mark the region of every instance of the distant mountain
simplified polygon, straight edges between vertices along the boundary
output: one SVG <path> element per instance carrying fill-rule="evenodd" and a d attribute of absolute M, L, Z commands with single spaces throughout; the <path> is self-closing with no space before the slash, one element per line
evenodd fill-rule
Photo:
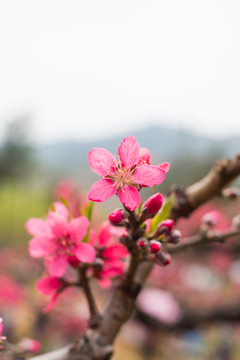
<path fill-rule="evenodd" d="M 123 133 L 114 138 L 88 142 L 77 142 L 75 141 L 61 142 L 44 146 L 40 146 L 36 149 L 35 154 L 39 162 L 44 166 L 52 170 L 68 172 L 74 169 L 79 169 L 87 166 L 87 153 L 94 147 L 103 147 L 116 154 L 117 148 L 124 137 L 130 135 L 134 135 L 138 141 L 141 147 L 145 147 L 149 149 L 152 155 L 153 161 L 170 161 L 179 159 L 198 158 L 207 157 L 216 158 L 220 156 L 232 156 L 240 152 L 240 137 L 235 137 L 222 140 L 216 140 L 202 136 L 197 135 L 183 130 L 175 130 L 164 127 L 156 126 L 152 126 L 141 130 L 136 130 L 130 134 Z"/>

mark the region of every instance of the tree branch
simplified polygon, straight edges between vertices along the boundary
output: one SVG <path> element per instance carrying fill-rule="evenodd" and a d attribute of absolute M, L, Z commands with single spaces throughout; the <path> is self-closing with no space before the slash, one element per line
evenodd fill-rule
<path fill-rule="evenodd" d="M 171 191 L 175 192 L 175 201 L 172 209 L 171 216 L 172 219 L 176 220 L 181 216 L 188 217 L 191 212 L 202 204 L 209 200 L 220 193 L 224 187 L 240 175 L 240 153 L 235 158 L 229 159 L 223 159 L 215 162 L 212 168 L 209 172 L 203 179 L 187 188 L 177 186 Z"/>
<path fill-rule="evenodd" d="M 194 247 L 216 243 L 221 243 L 228 239 L 229 238 L 240 235 L 240 230 L 232 229 L 227 232 L 220 234 L 214 234 L 214 232 L 208 231 L 207 233 L 203 232 L 193 236 L 189 238 L 183 239 L 183 242 L 177 245 L 167 248 L 167 252 L 171 254 L 175 254 L 184 251 L 191 249 Z"/>

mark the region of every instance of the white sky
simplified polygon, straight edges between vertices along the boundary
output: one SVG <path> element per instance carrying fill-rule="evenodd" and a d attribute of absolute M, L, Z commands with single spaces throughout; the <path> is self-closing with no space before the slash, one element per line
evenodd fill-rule
<path fill-rule="evenodd" d="M 29 114 L 32 120 L 33 140 L 46 142 L 65 138 L 80 139 L 89 139 L 109 136 L 123 130 L 135 128 L 150 123 L 157 123 L 179 128 L 186 128 L 212 136 L 223 136 L 229 134 L 240 134 L 240 0 L 74 0 L 0 0 L 0 140 L 7 121 L 16 115 Z"/>

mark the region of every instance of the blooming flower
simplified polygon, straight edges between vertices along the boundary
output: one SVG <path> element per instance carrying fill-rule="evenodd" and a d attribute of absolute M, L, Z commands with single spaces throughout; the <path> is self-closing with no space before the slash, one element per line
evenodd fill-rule
<path fill-rule="evenodd" d="M 55 211 L 50 211 L 46 221 L 36 218 L 29 219 L 26 224 L 27 231 L 35 237 L 30 241 L 29 250 L 32 257 L 44 257 L 46 265 L 51 276 L 61 277 L 64 273 L 69 263 L 69 259 L 74 256 L 80 261 L 84 263 L 88 263 L 93 261 L 95 257 L 95 251 L 92 245 L 82 242 L 89 225 L 89 220 L 84 216 L 74 218 L 68 221 L 69 213 L 66 207 L 61 203 L 56 202 L 54 206 Z"/>
<path fill-rule="evenodd" d="M 92 170 L 103 178 L 95 183 L 91 188 L 88 196 L 89 200 L 100 202 L 104 202 L 111 196 L 117 194 L 120 200 L 128 209 L 132 211 L 138 207 L 141 201 L 139 191 L 142 186 L 153 186 L 161 183 L 164 179 L 165 175 L 165 171 L 159 167 L 148 164 L 144 154 L 141 156 L 141 151 L 138 143 L 134 136 L 129 136 L 123 140 L 118 148 L 118 157 L 116 158 L 107 150 L 103 148 L 95 148 L 90 151 L 88 155 L 89 164 Z"/>
<path fill-rule="evenodd" d="M 105 288 L 110 286 L 112 278 L 119 276 L 123 274 L 124 262 L 121 260 L 128 256 L 128 252 L 126 249 L 121 243 L 117 242 L 117 238 L 121 236 L 127 230 L 118 228 L 117 229 L 108 222 L 104 222 L 100 229 L 98 234 L 94 231 L 90 231 L 90 240 L 91 244 L 95 246 L 97 256 L 96 260 L 101 260 L 102 265 L 99 269 L 95 268 L 94 274 L 99 280 L 100 285 Z"/>

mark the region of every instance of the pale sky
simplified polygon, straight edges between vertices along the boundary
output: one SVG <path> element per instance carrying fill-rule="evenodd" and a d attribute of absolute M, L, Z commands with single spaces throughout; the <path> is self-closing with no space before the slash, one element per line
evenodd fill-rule
<path fill-rule="evenodd" d="M 155 123 L 176 128 L 186 128 L 206 135 L 219 137 L 231 134 L 240 134 L 240 0 L 69 0 L 0 0 L 0 140 L 7 121 L 19 115 L 29 115 L 32 120 L 32 141 L 46 142 L 64 139 L 90 139 L 111 136 L 120 132 Z"/>

